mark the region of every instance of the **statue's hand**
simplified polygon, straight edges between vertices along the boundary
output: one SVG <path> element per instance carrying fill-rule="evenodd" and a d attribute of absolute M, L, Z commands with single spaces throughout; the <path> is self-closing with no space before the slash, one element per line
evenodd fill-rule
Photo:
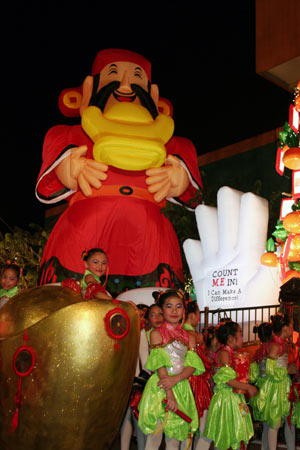
<path fill-rule="evenodd" d="M 146 172 L 147 177 L 146 182 L 149 192 L 154 194 L 154 198 L 157 203 L 168 197 L 177 197 L 183 194 L 189 185 L 189 180 L 187 172 L 181 164 L 179 159 L 175 156 L 169 155 L 166 159 L 165 164 L 161 167 L 148 169 Z"/>
<path fill-rule="evenodd" d="M 278 269 L 260 265 L 260 257 L 264 253 L 266 245 L 268 218 L 268 204 L 266 200 L 251 193 L 243 193 L 224 186 L 218 193 L 218 209 L 200 204 L 196 209 L 196 218 L 201 242 L 189 239 L 185 241 L 183 246 L 196 291 L 197 300 L 201 309 L 207 306 L 211 309 L 269 305 L 277 304 L 280 282 Z"/>
<path fill-rule="evenodd" d="M 87 146 L 82 146 L 71 149 L 71 154 L 63 160 L 55 170 L 57 176 L 64 185 L 69 188 L 75 190 L 79 187 L 85 196 L 90 196 L 92 193 L 91 187 L 98 189 L 102 186 L 101 182 L 107 178 L 107 174 L 105 172 L 109 169 L 106 164 L 85 157 Z"/>

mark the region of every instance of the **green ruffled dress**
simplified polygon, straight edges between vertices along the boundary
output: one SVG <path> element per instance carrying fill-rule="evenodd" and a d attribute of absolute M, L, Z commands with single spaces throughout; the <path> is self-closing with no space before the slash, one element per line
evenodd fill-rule
<path fill-rule="evenodd" d="M 18 286 L 14 286 L 14 287 L 8 290 L 1 288 L 0 291 L 0 299 L 4 297 L 12 298 L 14 296 L 18 294 L 19 288 Z"/>
<path fill-rule="evenodd" d="M 261 376 L 261 372 L 259 364 L 256 362 L 254 362 L 250 364 L 249 371 L 249 378 L 248 376 L 249 383 L 253 384 L 260 390 L 266 380 L 266 376 Z M 250 398 L 249 402 L 252 408 L 252 412 L 253 418 L 256 421 L 262 421 L 262 415 L 257 405 L 257 396 Z"/>
<path fill-rule="evenodd" d="M 82 289 L 86 289 L 87 287 L 87 285 L 85 281 L 85 277 L 88 275 L 92 275 L 95 278 L 96 282 L 100 283 L 101 284 L 100 278 L 88 270 L 86 268 L 86 270 L 81 281 L 81 287 Z"/>
<path fill-rule="evenodd" d="M 251 399 L 251 404 L 256 414 L 260 421 L 267 422 L 271 428 L 275 428 L 283 422 L 290 412 L 290 402 L 288 397 L 290 392 L 291 380 L 288 374 L 286 367 L 279 367 L 277 360 L 267 358 L 266 363 L 266 376 L 260 383 L 258 395 Z"/>
<path fill-rule="evenodd" d="M 237 378 L 237 373 L 230 367 L 221 367 L 213 378 L 216 385 L 214 389 L 214 393 L 209 408 L 205 429 L 203 435 L 208 438 L 214 441 L 214 446 L 222 450 L 226 450 L 231 447 L 233 450 L 239 448 L 242 440 L 246 445 L 253 435 L 253 428 L 252 419 L 243 394 L 238 394 L 233 392 L 231 387 L 226 383 Z"/>
<path fill-rule="evenodd" d="M 153 348 L 151 351 L 145 367 L 149 370 L 155 372 L 148 381 L 144 390 L 139 406 L 139 416 L 138 425 L 144 434 L 150 434 L 156 429 L 158 420 L 163 423 L 165 416 L 165 406 L 161 401 L 167 397 L 165 391 L 157 385 L 159 378 L 157 371 L 160 367 L 172 368 L 173 364 L 169 355 L 164 348 Z M 189 431 L 193 433 L 198 429 L 198 413 L 188 379 L 185 379 L 175 385 L 172 389 L 175 398 L 177 402 L 178 408 L 180 410 L 192 419 L 192 422 L 189 424 L 174 412 L 168 411 L 168 419 L 163 431 L 166 436 L 181 441 L 187 440 Z M 205 367 L 196 352 L 189 350 L 185 347 L 186 350 L 184 363 L 184 367 L 195 367 L 194 375 L 200 375 L 205 371 Z"/>

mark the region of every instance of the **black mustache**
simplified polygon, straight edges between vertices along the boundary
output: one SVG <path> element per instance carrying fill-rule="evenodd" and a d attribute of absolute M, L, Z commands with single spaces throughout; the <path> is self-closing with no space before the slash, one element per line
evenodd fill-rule
<path fill-rule="evenodd" d="M 115 81 L 108 84 L 103 87 L 97 92 L 93 88 L 93 93 L 90 100 L 89 105 L 98 107 L 103 112 L 106 104 L 111 94 L 118 89 L 120 85 L 120 81 Z M 149 112 L 154 120 L 158 115 L 158 111 L 156 105 L 151 96 L 147 91 L 140 86 L 136 84 L 132 84 L 131 87 L 132 90 L 140 100 L 142 106 L 144 106 Z M 94 78 L 94 87 L 96 83 L 98 86 L 98 79 L 97 82 Z"/>

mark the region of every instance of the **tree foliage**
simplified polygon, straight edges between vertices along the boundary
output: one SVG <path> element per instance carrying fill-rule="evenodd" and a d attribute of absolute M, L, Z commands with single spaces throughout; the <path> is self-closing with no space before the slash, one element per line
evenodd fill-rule
<path fill-rule="evenodd" d="M 35 286 L 37 282 L 38 270 L 45 245 L 49 236 L 49 232 L 44 229 L 39 225 L 35 224 L 30 224 L 26 230 L 16 226 L 9 232 L 5 233 L 0 233 L 0 265 L 2 269 L 7 263 L 15 263 L 23 269 L 25 277 L 21 277 L 19 286 L 22 288 L 31 287 Z"/>

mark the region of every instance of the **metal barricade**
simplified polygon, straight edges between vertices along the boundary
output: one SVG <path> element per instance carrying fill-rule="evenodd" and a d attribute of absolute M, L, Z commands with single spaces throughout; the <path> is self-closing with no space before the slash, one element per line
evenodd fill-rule
<path fill-rule="evenodd" d="M 204 311 L 200 311 L 201 319 L 200 318 L 201 329 L 206 328 L 209 326 L 216 326 L 222 318 L 229 318 L 233 321 L 239 323 L 243 333 L 244 341 L 256 341 L 256 333 L 253 332 L 254 325 L 259 325 L 260 323 L 270 321 L 272 315 L 274 315 L 279 309 L 281 305 L 277 304 L 277 305 L 260 306 L 240 308 L 210 310 L 207 306 Z"/>

